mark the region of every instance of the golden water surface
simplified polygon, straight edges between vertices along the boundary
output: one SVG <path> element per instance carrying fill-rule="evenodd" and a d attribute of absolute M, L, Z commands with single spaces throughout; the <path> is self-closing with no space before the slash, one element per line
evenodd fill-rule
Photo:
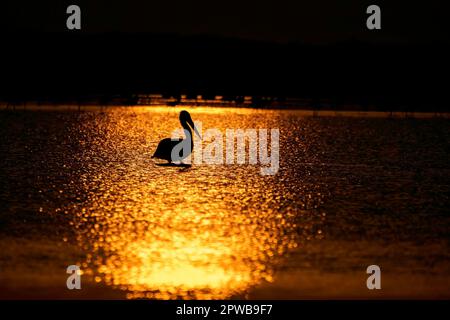
<path fill-rule="evenodd" d="M 194 164 L 191 168 L 159 166 L 160 161 L 151 157 L 161 139 L 171 137 L 173 130 L 181 128 L 178 118 L 181 108 L 165 107 L 93 108 L 79 111 L 57 106 L 52 109 L 0 112 L 0 298 L 134 298 L 183 299 L 206 298 L 290 299 L 393 298 L 448 298 L 450 285 L 449 214 L 450 175 L 449 156 L 450 127 L 447 119 L 394 119 L 342 113 L 332 117 L 324 115 L 312 117 L 301 111 L 187 107 L 195 122 L 201 122 L 203 131 L 214 128 L 224 133 L 226 129 L 279 129 L 279 171 L 273 176 L 262 176 L 259 165 Z M 366 267 L 375 264 L 382 267 L 382 290 L 366 290 Z M 74 264 L 80 265 L 83 272 L 81 290 L 68 290 L 66 267 Z M 211 142 L 204 134 L 203 148 Z"/>
<path fill-rule="evenodd" d="M 258 165 L 195 165 L 191 168 L 161 167 L 150 157 L 160 139 L 171 136 L 173 130 L 180 127 L 178 120 L 178 109 L 157 109 L 153 108 L 110 113 L 86 122 L 86 147 L 80 156 L 87 167 L 79 180 L 88 195 L 88 200 L 75 209 L 79 218 L 74 223 L 79 231 L 79 242 L 88 254 L 82 266 L 95 276 L 95 280 L 125 290 L 130 298 L 144 297 L 168 299 L 173 298 L 224 298 L 243 293 L 253 286 L 264 281 L 272 281 L 274 268 L 284 253 L 298 246 L 298 217 L 309 212 L 296 198 L 294 190 L 286 190 L 280 175 L 262 176 Z M 202 122 L 203 128 L 216 128 L 224 132 L 226 128 L 277 128 L 277 121 L 268 113 L 260 114 L 256 111 L 246 110 L 222 113 L 220 109 L 191 109 L 193 120 Z M 94 126 L 96 134 L 91 134 Z"/>

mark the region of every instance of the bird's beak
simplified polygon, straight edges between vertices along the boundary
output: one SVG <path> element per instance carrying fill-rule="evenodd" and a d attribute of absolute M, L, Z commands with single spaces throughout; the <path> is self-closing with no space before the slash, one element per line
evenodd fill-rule
<path fill-rule="evenodd" d="M 189 119 L 187 119 L 187 122 L 191 127 L 194 131 L 197 136 L 201 139 L 202 139 L 202 138 L 195 125 L 192 119 L 189 116 Z"/>

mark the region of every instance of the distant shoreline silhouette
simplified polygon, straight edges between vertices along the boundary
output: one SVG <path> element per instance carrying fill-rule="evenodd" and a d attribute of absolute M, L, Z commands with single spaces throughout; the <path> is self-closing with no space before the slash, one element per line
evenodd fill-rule
<path fill-rule="evenodd" d="M 77 104 L 116 105 L 137 105 L 142 96 L 157 93 L 169 100 L 167 105 L 184 105 L 181 101 L 183 95 L 190 99 L 200 96 L 206 100 L 214 100 L 217 95 L 241 107 L 248 103 L 243 97 L 252 96 L 251 106 L 259 108 L 275 108 L 289 105 L 289 99 L 306 100 L 300 108 L 343 110 L 355 105 L 355 110 L 401 111 L 414 112 L 418 111 L 441 112 L 449 111 L 446 80 L 449 71 L 450 45 L 443 43 L 413 44 L 364 43 L 353 41 L 323 45 L 312 45 L 296 43 L 275 43 L 213 37 L 196 37 L 149 34 L 119 34 L 10 33 L 2 35 L 2 44 L 5 49 L 1 53 L 0 101 L 4 101 L 11 109 L 18 108 L 25 103 Z M 193 101 L 197 105 L 203 105 L 202 101 Z"/>

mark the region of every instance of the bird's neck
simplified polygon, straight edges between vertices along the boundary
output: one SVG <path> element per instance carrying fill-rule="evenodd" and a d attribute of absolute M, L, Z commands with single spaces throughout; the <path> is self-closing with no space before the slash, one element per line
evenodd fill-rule
<path fill-rule="evenodd" d="M 187 129 L 188 135 L 189 133 L 189 137 L 187 135 L 186 138 L 189 138 L 191 140 L 191 145 L 193 145 L 193 139 L 192 130 L 187 124 L 183 123 L 182 122 L 182 126 L 186 131 Z"/>

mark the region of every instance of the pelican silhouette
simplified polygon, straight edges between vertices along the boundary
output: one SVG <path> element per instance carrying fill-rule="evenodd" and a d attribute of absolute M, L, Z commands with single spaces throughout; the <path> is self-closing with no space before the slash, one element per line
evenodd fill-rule
<path fill-rule="evenodd" d="M 184 110 L 180 112 L 179 119 L 182 126 L 187 139 L 178 139 L 166 138 L 160 141 L 156 150 L 152 157 L 167 160 L 170 164 L 174 161 L 180 161 L 184 159 L 189 156 L 192 152 L 194 145 L 192 135 L 192 128 L 197 135 L 200 139 L 201 137 L 188 111 Z"/>

